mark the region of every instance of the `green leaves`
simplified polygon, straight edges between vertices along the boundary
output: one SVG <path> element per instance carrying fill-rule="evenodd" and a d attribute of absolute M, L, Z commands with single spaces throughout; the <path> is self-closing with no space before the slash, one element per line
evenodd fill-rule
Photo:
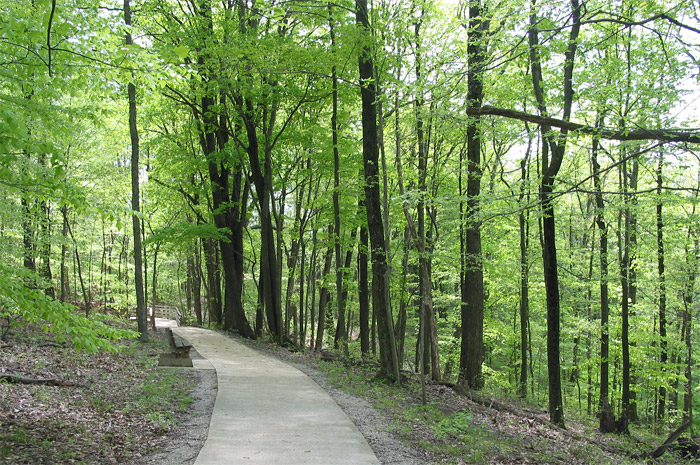
<path fill-rule="evenodd" d="M 176 53 L 179 58 L 184 60 L 184 59 L 188 57 L 190 51 L 188 47 L 184 45 L 177 45 L 179 46 L 174 47 L 173 51 Z"/>
<path fill-rule="evenodd" d="M 72 343 L 78 351 L 95 352 L 103 350 L 112 351 L 118 350 L 109 342 L 122 339 L 139 337 L 137 332 L 112 326 L 100 320 L 95 316 L 88 318 L 78 313 L 78 309 L 68 304 L 59 302 L 45 295 L 41 290 L 30 287 L 24 283 L 41 281 L 35 274 L 23 268 L 12 268 L 0 263 L 0 313 L 13 317 L 21 317 L 17 321 L 20 325 L 24 322 L 40 324 L 43 330 L 57 334 L 57 339 Z"/>

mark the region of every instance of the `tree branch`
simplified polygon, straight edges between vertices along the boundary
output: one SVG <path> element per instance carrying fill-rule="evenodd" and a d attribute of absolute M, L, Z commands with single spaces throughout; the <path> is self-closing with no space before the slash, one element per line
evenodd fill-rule
<path fill-rule="evenodd" d="M 483 106 L 476 108 L 467 108 L 466 113 L 470 116 L 482 116 L 486 115 L 499 116 L 526 122 L 530 122 L 542 126 L 559 128 L 599 137 L 603 139 L 625 141 L 634 141 L 653 140 L 667 142 L 677 142 L 700 143 L 700 129 L 683 129 L 679 128 L 657 129 L 617 130 L 595 127 L 551 117 L 537 115 L 510 109 L 488 106 Z"/>

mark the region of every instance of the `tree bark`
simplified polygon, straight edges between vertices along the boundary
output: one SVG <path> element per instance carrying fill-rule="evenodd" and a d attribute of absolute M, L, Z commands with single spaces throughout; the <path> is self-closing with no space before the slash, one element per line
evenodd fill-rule
<path fill-rule="evenodd" d="M 553 199 L 554 181 L 564 159 L 568 129 L 564 128 L 559 131 L 558 137 L 554 136 L 549 125 L 540 126 L 543 144 L 542 157 L 542 176 L 540 184 L 540 198 L 542 215 L 543 259 L 547 312 L 547 358 L 550 420 L 556 425 L 564 427 L 563 399 L 561 389 L 560 344 L 560 304 L 558 270 L 556 248 L 556 234 Z M 570 0 L 572 13 L 572 23 L 569 35 L 569 42 L 564 58 L 563 81 L 563 121 L 569 121 L 573 102 L 573 78 L 574 62 L 577 49 L 577 40 L 580 28 L 580 18 L 581 10 L 578 0 Z M 547 116 L 547 110 L 543 91 L 544 85 L 539 50 L 538 23 L 533 0 L 533 8 L 530 18 L 530 25 L 528 31 L 529 55 L 534 93 L 540 115 Z"/>
<path fill-rule="evenodd" d="M 221 134 L 226 131 L 214 115 L 213 100 L 208 95 L 201 98 L 203 133 L 201 137 L 201 145 L 208 160 L 209 176 L 211 181 L 212 197 L 215 224 L 226 238 L 219 241 L 224 277 L 225 294 L 224 299 L 223 325 L 226 330 L 235 329 L 245 338 L 255 338 L 255 334 L 247 319 L 242 303 L 243 263 L 243 225 L 247 191 L 244 186 L 240 169 L 233 173 L 233 186 L 230 186 L 231 171 L 223 162 L 216 159 L 215 154 L 226 145 L 227 134 Z M 220 133 L 217 139 L 216 127 Z"/>
<path fill-rule="evenodd" d="M 333 226 L 331 223 L 328 228 L 329 243 L 324 260 L 324 265 L 321 280 L 322 284 L 319 296 L 318 319 L 318 326 L 316 336 L 315 350 L 319 351 L 323 350 L 323 343 L 326 323 L 327 307 L 329 299 L 329 290 L 325 283 L 325 278 L 330 272 L 333 255 L 332 240 L 333 230 Z"/>
<path fill-rule="evenodd" d="M 367 227 L 364 220 L 360 227 L 360 236 L 358 248 L 358 294 L 359 308 L 361 353 L 364 356 L 368 355 L 370 350 L 370 309 L 369 296 L 368 273 L 368 255 L 369 237 Z M 361 199 L 359 203 L 359 207 L 362 211 L 365 207 Z M 364 211 L 357 213 L 363 217 Z"/>
<path fill-rule="evenodd" d="M 419 196 L 417 204 L 417 228 L 410 227 L 419 251 L 419 264 L 422 325 L 424 338 L 423 343 L 424 358 L 423 363 L 423 374 L 430 374 L 433 381 L 440 381 L 439 354 L 432 291 L 432 279 L 430 263 L 430 252 L 426 238 L 425 223 L 425 199 L 427 195 L 426 181 L 427 173 L 429 142 L 425 134 L 424 121 L 424 99 L 421 88 L 423 84 L 422 71 L 422 60 L 420 27 L 423 21 L 419 18 L 414 22 L 414 34 L 416 50 L 415 55 L 415 70 L 418 93 L 415 101 L 416 125 L 416 133 L 418 149 L 418 184 Z M 422 17 L 423 11 L 417 13 Z"/>
<path fill-rule="evenodd" d="M 657 243 L 657 267 L 659 287 L 658 313 L 659 323 L 659 343 L 660 353 L 659 360 L 662 372 L 666 373 L 666 364 L 668 360 L 666 333 L 666 294 L 665 271 L 665 258 L 663 232 L 664 227 L 663 218 L 663 203 L 661 198 L 663 191 L 663 152 L 660 151 L 657 168 L 657 202 L 656 209 Z M 664 385 L 665 381 L 664 379 L 658 389 L 658 399 L 657 418 L 662 421 L 665 417 L 666 401 L 666 389 Z"/>
<path fill-rule="evenodd" d="M 70 283 L 67 264 L 66 263 L 68 251 L 68 239 L 69 235 L 68 228 L 69 230 L 68 217 L 68 207 L 64 205 L 60 208 L 62 219 L 62 234 L 63 240 L 61 246 L 60 282 L 61 287 L 60 296 L 60 301 L 63 302 L 70 298 Z"/>
<path fill-rule="evenodd" d="M 40 239 L 41 249 L 40 253 L 41 259 L 41 265 L 39 272 L 44 281 L 44 293 L 51 298 L 55 298 L 55 292 L 52 281 L 53 277 L 51 267 L 51 210 L 48 201 L 43 200 L 39 203 L 41 215 L 41 241 Z M 42 159 L 45 157 L 42 154 Z"/>
<path fill-rule="evenodd" d="M 461 307 L 461 346 L 459 376 L 459 382 L 465 384 L 472 389 L 481 389 L 484 385 L 482 370 L 484 355 L 483 333 L 484 303 L 483 265 L 481 245 L 481 221 L 479 217 L 479 199 L 482 173 L 481 156 L 480 118 L 476 115 L 467 127 L 467 196 L 463 235 L 465 242 L 462 258 L 462 279 L 460 283 L 462 300 Z M 483 101 L 483 74 L 487 56 L 487 50 L 484 41 L 489 25 L 488 19 L 484 19 L 481 0 L 469 0 L 468 43 L 467 108 L 479 108 Z"/>
<path fill-rule="evenodd" d="M 201 302 L 201 256 L 199 248 L 195 245 L 193 249 L 194 253 L 194 266 L 192 280 L 192 294 L 195 316 L 196 314 L 197 322 L 201 327 L 203 325 L 204 321 Z"/>
<path fill-rule="evenodd" d="M 209 318 L 210 323 L 214 322 L 220 326 L 223 324 L 223 316 L 220 297 L 221 297 L 219 276 L 217 271 L 218 267 L 217 262 L 217 250 L 215 241 L 210 238 L 202 239 L 204 250 L 206 271 L 208 284 L 207 295 Z"/>
<path fill-rule="evenodd" d="M 519 213 L 519 234 L 520 256 L 520 301 L 519 305 L 520 321 L 520 374 L 518 386 L 518 393 L 521 398 L 527 398 L 528 341 L 529 315 L 529 274 L 528 251 L 529 242 L 528 237 L 528 219 L 524 210 Z M 528 155 L 521 162 L 521 188 L 518 201 L 522 204 L 525 199 L 528 179 L 528 171 L 527 166 L 529 158 L 529 151 L 530 147 L 528 145 Z"/>
<path fill-rule="evenodd" d="M 693 311 L 696 281 L 700 262 L 700 227 L 697 222 L 691 222 L 688 231 L 688 235 L 685 250 L 685 281 L 682 293 L 684 307 L 683 318 L 683 337 L 685 344 L 685 374 L 686 380 L 683 407 L 683 417 L 690 422 L 690 435 L 693 436 L 693 382 L 692 371 L 693 367 L 692 346 L 692 329 Z M 700 190 L 700 170 L 699 170 L 691 217 L 695 217 L 698 194 Z"/>
<path fill-rule="evenodd" d="M 340 199 L 340 166 L 338 142 L 338 80 L 336 66 L 333 64 L 331 73 L 332 99 L 331 127 L 334 166 L 333 171 L 333 204 L 334 226 L 334 246 L 336 269 L 336 292 L 337 324 L 333 346 L 337 349 L 340 345 L 347 357 L 348 353 L 348 342 L 346 336 L 346 320 L 343 284 L 344 266 L 343 261 L 343 250 L 341 242 Z M 329 28 L 332 52 L 335 56 L 335 32 L 331 5 L 329 2 L 328 6 L 329 16 Z"/>
<path fill-rule="evenodd" d="M 136 88 L 132 81 L 127 84 L 129 115 L 129 127 L 131 139 L 131 178 L 132 194 L 131 199 L 134 245 L 134 252 L 136 307 L 137 323 L 141 341 L 145 342 L 148 338 L 147 331 L 147 318 L 145 304 L 142 256 L 142 235 L 139 214 L 140 210 L 139 161 L 139 137 L 137 123 Z M 130 0 L 124 0 L 124 21 L 127 26 L 131 26 L 131 17 Z M 134 44 L 131 35 L 127 32 L 125 40 L 127 46 Z"/>
<path fill-rule="evenodd" d="M 388 269 L 380 198 L 378 172 L 379 163 L 377 134 L 376 95 L 374 79 L 374 66 L 370 46 L 364 45 L 359 57 L 359 66 L 362 106 L 363 159 L 365 183 L 365 203 L 371 248 L 373 309 L 377 316 L 378 336 L 380 351 L 380 372 L 395 382 L 399 382 L 399 367 L 394 337 L 393 320 L 388 300 L 387 277 Z M 369 33 L 370 25 L 366 0 L 356 0 L 356 20 L 364 35 Z"/>
<path fill-rule="evenodd" d="M 604 433 L 615 432 L 614 415 L 609 399 L 609 328 L 608 324 L 609 316 L 608 271 L 608 231 L 605 219 L 605 206 L 602 194 L 602 186 L 600 176 L 600 166 L 597 158 L 599 146 L 598 140 L 594 138 L 591 154 L 595 194 L 596 212 L 595 220 L 600 233 L 599 247 L 600 263 L 600 302 L 601 318 L 600 329 L 601 333 L 600 346 L 600 383 L 599 406 L 599 430 Z"/>

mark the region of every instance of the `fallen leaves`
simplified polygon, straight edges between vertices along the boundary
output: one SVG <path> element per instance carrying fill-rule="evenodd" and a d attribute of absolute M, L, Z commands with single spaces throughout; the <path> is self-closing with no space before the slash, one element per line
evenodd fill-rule
<path fill-rule="evenodd" d="M 25 464 L 88 463 L 111 464 L 132 463 L 161 445 L 168 428 L 161 418 L 173 416 L 177 406 L 159 405 L 163 412 L 153 412 L 153 403 L 147 405 L 140 401 L 143 396 L 143 386 L 158 376 L 154 354 L 166 346 L 164 341 L 145 345 L 127 341 L 128 349 L 118 353 L 84 354 L 48 341 L 36 341 L 36 334 L 18 334 L 9 344 L 0 349 L 0 375 L 9 373 L 28 378 L 54 379 L 75 384 L 79 386 L 60 386 L 0 383 L 0 463 Z M 159 395 L 149 391 L 149 396 Z"/>

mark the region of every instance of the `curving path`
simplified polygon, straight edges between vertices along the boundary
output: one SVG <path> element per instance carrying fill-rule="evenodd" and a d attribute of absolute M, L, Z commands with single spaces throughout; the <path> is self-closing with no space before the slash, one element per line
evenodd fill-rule
<path fill-rule="evenodd" d="M 218 390 L 207 439 L 196 460 L 195 465 L 272 464 L 316 464 L 329 465 L 342 464 L 365 465 L 380 463 L 364 438 L 353 423 L 329 395 L 307 376 L 295 368 L 251 349 L 233 339 L 210 330 L 186 327 L 174 327 L 173 332 L 189 342 L 206 361 L 195 361 L 195 368 L 215 368 L 218 376 Z"/>

